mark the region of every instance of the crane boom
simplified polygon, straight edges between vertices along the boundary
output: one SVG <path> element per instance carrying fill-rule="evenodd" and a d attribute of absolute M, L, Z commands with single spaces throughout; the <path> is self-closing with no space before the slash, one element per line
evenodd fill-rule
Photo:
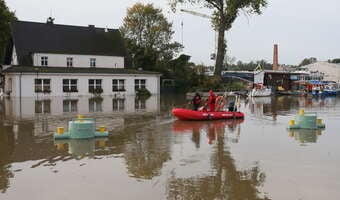
<path fill-rule="evenodd" d="M 180 9 L 180 11 L 188 13 L 194 15 L 199 16 L 205 18 L 211 19 L 211 16 L 201 13 L 193 11 L 182 9 Z"/>

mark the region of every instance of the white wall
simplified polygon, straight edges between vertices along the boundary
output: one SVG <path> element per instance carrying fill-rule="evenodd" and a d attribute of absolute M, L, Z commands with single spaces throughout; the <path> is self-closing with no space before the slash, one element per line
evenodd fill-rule
<path fill-rule="evenodd" d="M 90 67 L 90 58 L 96 58 L 96 67 L 99 68 L 124 68 L 124 57 L 110 56 L 88 55 L 80 55 L 60 54 L 38 53 L 34 53 L 33 56 L 33 65 L 36 66 L 41 66 L 41 57 L 43 56 L 47 56 L 48 58 L 48 66 L 55 67 L 67 67 L 67 57 L 72 57 L 73 59 L 73 67 Z"/>
<path fill-rule="evenodd" d="M 134 83 L 135 85 L 135 79 L 146 79 L 146 88 L 153 94 L 160 94 L 160 75 L 147 75 L 127 74 L 129 75 L 95 74 L 91 75 L 87 74 L 24 74 L 21 75 L 17 73 L 15 74 L 6 74 L 5 77 L 5 91 L 8 91 L 8 86 L 10 85 L 9 80 L 12 79 L 12 91 L 11 96 L 18 97 L 20 96 L 25 97 L 34 97 L 38 96 L 42 97 L 59 96 L 91 96 L 92 94 L 88 92 L 88 79 L 102 79 L 102 85 L 103 91 L 102 95 L 135 95 Z M 34 88 L 34 78 L 43 79 L 51 79 L 51 93 L 35 93 Z M 78 79 L 77 86 L 79 92 L 73 93 L 64 93 L 62 86 L 63 86 L 62 81 L 64 79 Z M 125 79 L 125 92 L 112 92 L 112 79 Z"/>
<path fill-rule="evenodd" d="M 16 50 L 15 46 L 13 46 L 12 58 L 11 65 L 18 65 L 18 62 Z"/>
<path fill-rule="evenodd" d="M 340 65 L 338 64 L 331 63 L 325 62 L 317 62 L 312 64 L 304 66 L 303 67 L 308 69 L 310 71 L 316 71 L 321 72 L 325 74 L 324 79 L 324 80 L 331 81 L 340 82 Z"/>
<path fill-rule="evenodd" d="M 34 118 L 38 115 L 42 115 L 43 113 L 36 113 L 36 106 L 39 106 L 39 103 L 36 103 L 37 101 L 48 100 L 50 101 L 49 106 L 49 112 L 44 114 L 48 116 L 64 116 L 69 115 L 75 118 L 78 113 L 86 115 L 100 113 L 104 114 L 107 113 L 111 115 L 115 113 L 120 114 L 125 113 L 123 114 L 135 113 L 141 110 L 134 107 L 136 103 L 135 96 L 126 96 L 124 101 L 124 105 L 122 110 L 113 110 L 113 99 L 117 99 L 112 96 L 103 96 L 102 101 L 100 104 L 101 109 L 95 110 L 96 111 L 90 110 L 89 101 L 90 97 L 71 97 L 73 98 L 65 97 L 43 98 L 30 97 L 16 98 L 5 98 L 5 110 L 6 118 L 13 119 L 29 119 Z M 160 95 L 152 95 L 151 97 L 145 100 L 145 107 L 142 111 L 154 113 L 158 113 L 160 109 Z M 63 100 L 77 100 L 76 106 L 78 110 L 75 112 L 69 112 L 71 111 L 64 112 L 63 105 Z"/>

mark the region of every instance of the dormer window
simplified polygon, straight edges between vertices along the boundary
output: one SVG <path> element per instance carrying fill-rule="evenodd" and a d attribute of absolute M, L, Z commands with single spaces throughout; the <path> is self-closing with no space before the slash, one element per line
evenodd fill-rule
<path fill-rule="evenodd" d="M 42 56 L 41 59 L 41 66 L 48 66 L 48 57 L 46 56 Z"/>
<path fill-rule="evenodd" d="M 73 67 L 73 58 L 71 57 L 67 57 L 66 59 L 67 65 L 67 67 Z"/>
<path fill-rule="evenodd" d="M 96 67 L 96 58 L 90 58 L 90 67 Z"/>

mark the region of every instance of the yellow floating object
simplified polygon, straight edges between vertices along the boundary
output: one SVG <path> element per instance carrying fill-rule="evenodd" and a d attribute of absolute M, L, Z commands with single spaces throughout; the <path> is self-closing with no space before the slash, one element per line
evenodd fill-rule
<path fill-rule="evenodd" d="M 304 115 L 304 109 L 300 109 L 299 111 L 299 115 Z"/>
<path fill-rule="evenodd" d="M 84 118 L 84 116 L 80 114 L 77 115 L 78 120 L 76 121 L 81 122 L 85 121 L 83 120 Z"/>
<path fill-rule="evenodd" d="M 105 126 L 100 126 L 99 128 L 99 132 L 102 133 L 106 132 L 105 131 Z"/>
<path fill-rule="evenodd" d="M 105 147 L 106 145 L 106 141 L 104 140 L 99 140 L 98 143 L 99 147 Z"/>
<path fill-rule="evenodd" d="M 322 119 L 317 119 L 316 121 L 317 125 L 321 125 L 322 123 Z"/>
<path fill-rule="evenodd" d="M 294 126 L 295 124 L 295 120 L 290 120 L 289 123 L 290 126 Z"/>
<path fill-rule="evenodd" d="M 64 127 L 58 127 L 57 130 L 57 132 L 59 135 L 64 134 Z"/>
<path fill-rule="evenodd" d="M 60 143 L 62 144 L 58 144 L 56 145 L 58 150 L 64 150 L 65 149 L 64 144 L 65 143 Z"/>

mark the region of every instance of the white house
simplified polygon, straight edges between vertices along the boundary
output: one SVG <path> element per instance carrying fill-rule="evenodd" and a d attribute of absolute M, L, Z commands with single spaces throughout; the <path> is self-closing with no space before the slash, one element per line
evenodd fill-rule
<path fill-rule="evenodd" d="M 331 81 L 340 82 L 340 64 L 331 63 L 325 62 L 316 62 L 311 64 L 300 67 L 303 68 L 305 71 L 310 73 L 311 78 L 315 77 L 319 77 L 322 76 L 323 78 L 323 80 Z"/>
<path fill-rule="evenodd" d="M 3 73 L 5 77 L 4 92 L 12 96 L 19 97 L 34 97 L 38 96 L 42 97 L 59 96 L 82 96 L 93 95 L 94 92 L 102 92 L 102 95 L 134 95 L 137 89 L 145 88 L 153 94 L 160 94 L 160 73 L 127 68 L 125 62 L 127 55 L 123 39 L 118 29 L 97 28 L 92 25 L 85 27 L 53 24 L 51 20 L 46 23 L 41 23 L 21 21 L 17 21 L 12 24 L 12 34 L 11 41 L 6 50 L 5 61 L 6 67 L 3 68 Z"/>

